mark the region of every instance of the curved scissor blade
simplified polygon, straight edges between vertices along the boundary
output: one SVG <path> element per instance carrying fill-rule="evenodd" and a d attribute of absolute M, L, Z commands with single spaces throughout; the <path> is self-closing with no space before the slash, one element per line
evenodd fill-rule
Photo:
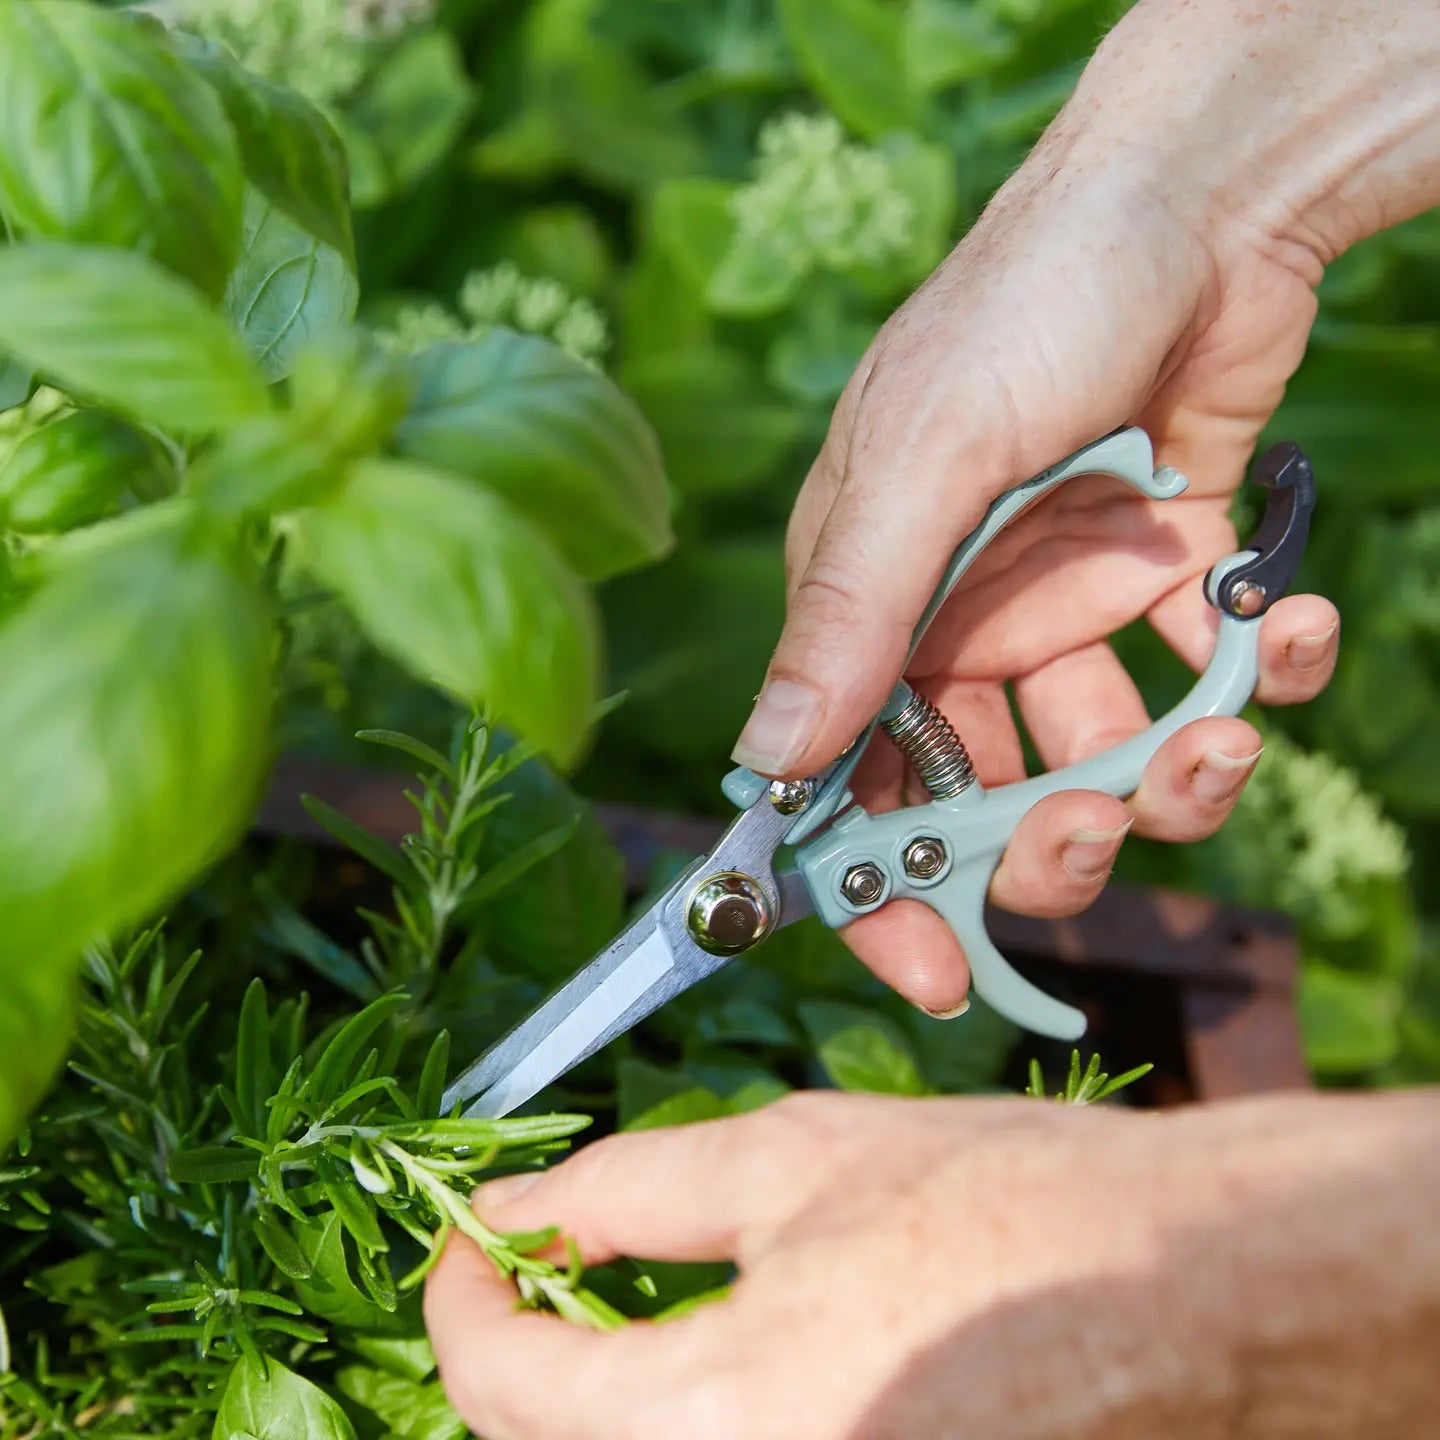
<path fill-rule="evenodd" d="M 464 1112 L 467 1117 L 500 1118 L 524 1103 L 663 1002 L 663 995 L 632 1017 L 633 1012 L 673 971 L 674 958 L 652 911 L 576 975 L 451 1085 L 441 1102 L 446 1112 L 457 1101 L 473 1099 Z"/>

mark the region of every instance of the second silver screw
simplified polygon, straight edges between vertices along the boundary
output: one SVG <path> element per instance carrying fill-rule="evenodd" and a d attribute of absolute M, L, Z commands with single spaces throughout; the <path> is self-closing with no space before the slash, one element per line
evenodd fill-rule
<path fill-rule="evenodd" d="M 905 849 L 903 857 L 904 868 L 909 876 L 916 879 L 932 879 L 941 872 L 947 861 L 947 854 L 943 841 L 936 837 L 922 836 L 910 842 Z"/>
<path fill-rule="evenodd" d="M 884 893 L 885 877 L 879 866 L 871 862 L 863 862 L 850 867 L 845 874 L 841 886 L 842 894 L 853 904 L 859 906 L 872 904 Z"/>

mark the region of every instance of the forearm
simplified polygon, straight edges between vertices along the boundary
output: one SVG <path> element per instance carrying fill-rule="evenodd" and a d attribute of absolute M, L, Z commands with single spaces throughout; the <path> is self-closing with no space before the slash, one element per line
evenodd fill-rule
<path fill-rule="evenodd" d="M 1259 0 L 1140 0 L 1103 42 L 1044 147 L 1088 157 L 1136 152 L 1158 196 L 1214 244 L 1230 233 L 1245 243 L 1260 237 L 1293 249 L 1296 263 L 1316 271 L 1355 241 L 1440 203 L 1440 7 L 1425 0 L 1308 0 L 1287 5 Z"/>
<path fill-rule="evenodd" d="M 1440 1092 L 1361 1097 L 1301 1097 L 1220 1107 L 1187 1117 L 1193 1159 L 1177 1177 L 1176 1206 L 1186 1218 L 1175 1232 L 1169 1266 L 1176 1313 L 1189 1321 L 1178 1341 L 1214 1355 L 1195 1407 L 1214 1426 L 1193 1431 L 1249 1440 L 1412 1439 L 1434 1424 L 1440 1394 Z"/>

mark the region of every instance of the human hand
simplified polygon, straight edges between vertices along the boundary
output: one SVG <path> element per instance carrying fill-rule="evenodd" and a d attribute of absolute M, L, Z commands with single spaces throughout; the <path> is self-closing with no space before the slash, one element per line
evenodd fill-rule
<path fill-rule="evenodd" d="M 1268 1099 L 1152 1116 L 1018 1100 L 906 1100 L 820 1094 L 796 1096 L 748 1116 L 603 1140 L 544 1176 L 497 1182 L 476 1196 L 485 1223 L 502 1231 L 561 1226 L 591 1264 L 627 1254 L 667 1260 L 735 1259 L 741 1273 L 731 1297 L 678 1320 L 601 1335 L 531 1312 L 515 1313 L 515 1293 L 465 1237 L 453 1235 L 425 1290 L 426 1319 L 448 1396 L 485 1440 L 841 1440 L 1155 1440 L 1409 1440 L 1426 1431 L 1438 1399 L 1433 1359 L 1440 1336 L 1440 1239 L 1431 1214 L 1440 1183 L 1440 1110 L 1434 1095 Z"/>
<path fill-rule="evenodd" d="M 769 776 L 812 774 L 853 740 L 890 691 L 917 620 L 951 551 L 996 494 L 1120 423 L 1138 422 L 1191 484 L 1184 497 L 1159 504 L 1098 478 L 1064 485 L 1001 535 L 951 596 L 909 668 L 910 680 L 951 718 L 989 786 L 1023 777 L 1022 748 L 1003 687 L 1008 681 L 1042 762 L 1054 769 L 1113 745 L 1149 724 L 1142 700 L 1107 638 L 1141 615 L 1194 668 L 1206 663 L 1217 618 L 1202 596 L 1201 575 L 1237 542 L 1226 511 L 1255 443 L 1304 352 L 1324 264 L 1360 236 L 1440 200 L 1439 11 L 1398 0 L 1337 0 L 1291 8 L 1142 0 L 1108 37 L 1061 116 L 955 252 L 881 331 L 840 400 L 827 439 L 798 499 L 789 533 L 789 611 L 763 694 L 734 758 Z M 1131 801 L 1076 791 L 1043 800 L 1024 821 L 993 878 L 992 899 L 1025 914 L 1073 914 L 1099 892 L 1126 831 L 1189 842 L 1214 832 L 1234 803 L 1260 752 L 1259 734 L 1241 719 L 1213 718 L 1186 727 L 1158 751 Z M 969 972 L 949 929 L 925 906 L 899 901 L 847 927 L 845 937 L 878 974 L 932 1014 L 963 1003 Z M 1326 684 L 1337 658 L 1338 616 L 1327 600 L 1299 595 L 1278 602 L 1262 623 L 1259 701 L 1305 702 Z M 903 777 L 899 754 L 880 743 L 857 776 L 856 795 L 872 810 L 899 804 Z"/>

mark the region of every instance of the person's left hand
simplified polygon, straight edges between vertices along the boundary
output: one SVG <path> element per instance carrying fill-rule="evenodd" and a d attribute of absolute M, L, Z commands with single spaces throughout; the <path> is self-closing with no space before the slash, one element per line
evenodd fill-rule
<path fill-rule="evenodd" d="M 1412 1187 L 1387 1183 L 1388 1100 L 1360 1108 L 1304 1095 L 1155 1115 L 1012 1100 L 903 1100 L 833 1094 L 796 1095 L 745 1117 L 604 1139 L 544 1176 L 498 1181 L 477 1197 L 485 1223 L 505 1232 L 561 1226 L 592 1265 L 626 1254 L 658 1260 L 735 1260 L 741 1274 L 731 1297 L 675 1320 L 602 1335 L 516 1307 L 516 1294 L 467 1239 L 454 1234 L 426 1287 L 426 1319 L 447 1392 L 467 1423 L 489 1440 L 883 1440 L 974 1436 L 989 1440 L 1123 1440 L 1382 1433 L 1342 1428 L 1357 1416 L 1334 1386 L 1374 1386 L 1383 1367 L 1353 1287 L 1338 1283 L 1328 1260 L 1368 1265 L 1377 1297 L 1385 1291 L 1372 1230 Z M 1298 1360 L 1314 1334 L 1357 1363 L 1253 1365 L 1246 1351 Z M 1273 1400 L 1302 1427 L 1274 1430 L 1230 1423 L 1246 1405 L 1263 1415 Z M 1348 1193 L 1357 1173 L 1374 1196 Z M 1281 1394 L 1262 1395 L 1272 1372 Z"/>

